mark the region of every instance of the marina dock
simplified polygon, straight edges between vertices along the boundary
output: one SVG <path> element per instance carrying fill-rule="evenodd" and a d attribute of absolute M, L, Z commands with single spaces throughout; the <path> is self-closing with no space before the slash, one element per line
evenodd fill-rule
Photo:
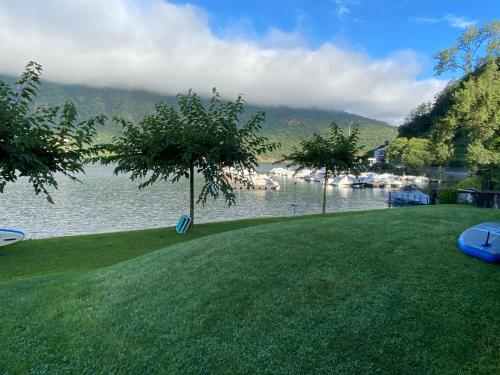
<path fill-rule="evenodd" d="M 396 191 L 388 193 L 388 201 L 389 207 L 400 207 L 420 205 L 430 205 L 430 196 L 424 193 L 419 190 L 414 190 L 412 191 Z"/>

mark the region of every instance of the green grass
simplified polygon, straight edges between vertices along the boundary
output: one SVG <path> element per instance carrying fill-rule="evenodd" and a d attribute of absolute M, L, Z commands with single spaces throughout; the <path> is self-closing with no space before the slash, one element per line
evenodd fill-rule
<path fill-rule="evenodd" d="M 255 220 L 201 225 L 186 236 L 175 235 L 171 229 L 31 241 L 1 249 L 9 255 L 0 257 L 2 279 L 0 283 L 0 374 L 47 373 L 53 374 L 140 373 L 236 374 L 275 373 L 289 374 L 324 373 L 496 374 L 500 368 L 500 267 L 463 255 L 457 248 L 456 239 L 463 230 L 479 222 L 500 220 L 499 211 L 455 206 L 435 206 L 287 219 Z"/>
<path fill-rule="evenodd" d="M 290 217 L 288 218 L 272 218 L 239 220 L 227 222 L 197 225 L 190 231 L 184 235 L 177 234 L 174 227 L 92 235 L 62 237 L 40 240 L 28 240 L 13 246 L 0 248 L 0 281 L 19 277 L 39 275 L 49 273 L 75 271 L 86 271 L 115 264 L 168 246 L 225 231 L 229 231 L 247 227 L 286 220 L 296 220 L 300 217 Z"/>

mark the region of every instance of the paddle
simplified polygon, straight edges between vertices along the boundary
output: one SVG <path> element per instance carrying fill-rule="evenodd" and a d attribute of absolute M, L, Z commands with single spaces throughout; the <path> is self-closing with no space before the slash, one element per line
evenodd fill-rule
<path fill-rule="evenodd" d="M 483 246 L 488 247 L 490 245 L 489 242 L 490 235 L 491 231 L 489 229 L 485 243 L 484 242 Z"/>

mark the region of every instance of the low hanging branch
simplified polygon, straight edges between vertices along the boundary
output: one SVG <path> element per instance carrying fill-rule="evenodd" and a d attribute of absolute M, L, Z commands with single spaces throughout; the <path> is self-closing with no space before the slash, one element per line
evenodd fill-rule
<path fill-rule="evenodd" d="M 61 107 L 53 107 L 35 106 L 35 99 L 39 91 L 42 67 L 35 62 L 29 62 L 20 78 L 15 84 L 20 88 L 14 91 L 7 83 L 0 81 L 0 193 L 2 193 L 7 183 L 15 182 L 19 177 L 27 177 L 32 185 L 36 194 L 43 193 L 49 202 L 54 203 L 47 189 L 50 187 L 57 188 L 58 184 L 54 176 L 57 173 L 61 173 L 73 180 L 78 181 L 76 174 L 82 173 L 87 158 L 91 156 L 92 151 L 90 146 L 96 134 L 95 125 L 104 123 L 106 116 L 100 115 L 85 121 L 78 121 L 77 110 L 72 102 L 67 102 Z"/>

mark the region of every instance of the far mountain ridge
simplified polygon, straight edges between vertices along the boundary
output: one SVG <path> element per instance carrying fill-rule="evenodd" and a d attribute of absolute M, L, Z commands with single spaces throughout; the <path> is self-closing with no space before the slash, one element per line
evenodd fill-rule
<path fill-rule="evenodd" d="M 341 128 L 348 128 L 349 124 L 358 123 L 360 128 L 360 143 L 364 145 L 367 150 L 396 138 L 397 128 L 384 122 L 339 110 L 324 110 L 313 108 L 293 108 L 285 106 L 259 106 L 246 103 L 242 121 L 258 111 L 264 111 L 266 115 L 266 120 L 261 131 L 272 140 L 280 141 L 283 146 L 270 157 L 278 156 L 292 148 L 302 138 L 308 137 L 315 132 L 324 133 L 332 122 L 336 122 Z M 114 116 L 119 116 L 131 121 L 137 122 L 144 116 L 153 112 L 155 103 L 163 101 L 172 106 L 176 106 L 177 100 L 176 96 L 163 95 L 141 90 L 109 88 L 97 88 L 81 85 L 70 85 L 51 82 L 42 79 L 42 83 L 38 99 L 38 103 L 50 106 L 61 105 L 68 99 L 74 102 L 81 117 L 86 118 L 102 113 L 110 119 Z M 109 121 L 107 125 L 99 130 L 99 139 L 108 140 L 119 131 L 118 126 Z M 14 84 L 16 78 L 0 75 L 0 80 Z"/>

